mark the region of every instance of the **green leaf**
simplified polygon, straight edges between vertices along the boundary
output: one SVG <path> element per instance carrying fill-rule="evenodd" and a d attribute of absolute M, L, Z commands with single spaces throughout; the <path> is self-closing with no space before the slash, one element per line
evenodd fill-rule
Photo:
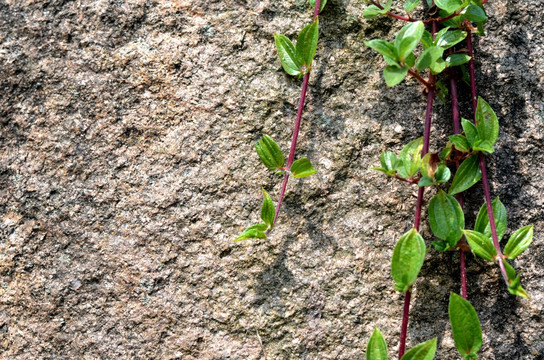
<path fill-rule="evenodd" d="M 432 46 L 434 46 L 434 40 L 431 34 L 431 33 L 426 30 L 424 30 L 422 37 L 420 41 L 421 41 L 424 49 L 426 49 Z"/>
<path fill-rule="evenodd" d="M 392 0 L 389 0 L 384 6 L 383 4 L 383 9 L 381 9 L 375 5 L 371 5 L 366 8 L 363 12 L 363 17 L 368 18 L 366 19 L 371 19 L 381 15 L 385 15 L 390 9 L 392 4 Z"/>
<path fill-rule="evenodd" d="M 365 45 L 373 49 L 379 53 L 387 59 L 392 59 L 393 61 L 397 60 L 397 56 L 395 48 L 393 44 L 383 40 L 379 39 L 369 41 L 365 42 Z"/>
<path fill-rule="evenodd" d="M 435 184 L 434 180 L 431 178 L 426 176 L 422 176 L 418 183 L 418 186 L 421 187 L 430 186 Z"/>
<path fill-rule="evenodd" d="M 317 173 L 316 172 L 315 168 L 311 165 L 310 161 L 305 157 L 303 157 L 293 162 L 291 166 L 291 172 L 295 178 L 301 178 L 309 176 L 315 173 Z"/>
<path fill-rule="evenodd" d="M 478 97 L 478 100 L 475 118 L 476 120 L 476 127 L 479 135 L 479 139 L 491 142 L 491 146 L 493 146 L 497 140 L 499 131 L 499 124 L 496 115 L 492 109 L 489 104 L 480 97 Z"/>
<path fill-rule="evenodd" d="M 493 144 L 490 142 L 486 140 L 478 140 L 472 147 L 474 151 L 481 151 L 485 153 L 493 153 L 494 151 Z"/>
<path fill-rule="evenodd" d="M 434 358 L 436 351 L 437 341 L 436 337 L 432 339 L 427 341 L 423 343 L 417 345 L 404 354 L 401 360 L 431 360 Z"/>
<path fill-rule="evenodd" d="M 444 252 L 450 249 L 450 248 L 447 242 L 440 240 L 438 241 L 432 241 L 432 245 L 434 246 L 437 251 Z"/>
<path fill-rule="evenodd" d="M 438 184 L 447 182 L 450 178 L 451 177 L 451 173 L 450 169 L 446 166 L 442 164 L 440 165 L 439 165 L 435 173 L 435 180 Z"/>
<path fill-rule="evenodd" d="M 430 65 L 431 74 L 436 75 L 442 72 L 446 67 L 446 63 L 442 58 L 438 58 L 435 62 Z"/>
<path fill-rule="evenodd" d="M 455 11 L 460 9 L 464 4 L 465 3 L 461 0 L 435 0 L 435 3 L 437 7 L 446 11 L 450 13 L 452 13 Z"/>
<path fill-rule="evenodd" d="M 525 291 L 521 285 L 521 282 L 519 274 L 516 278 L 509 283 L 508 290 L 511 294 L 522 297 L 526 298 L 530 298 L 529 294 Z"/>
<path fill-rule="evenodd" d="M 469 142 L 467 138 L 463 135 L 457 134 L 448 137 L 457 150 L 464 152 L 469 152 L 471 147 Z"/>
<path fill-rule="evenodd" d="M 504 265 L 509 283 L 512 279 L 513 281 L 516 277 L 516 272 L 514 268 L 504 259 L 501 259 Z"/>
<path fill-rule="evenodd" d="M 396 36 L 394 44 L 397 51 L 398 56 L 399 60 L 403 61 L 416 47 L 420 41 L 423 35 L 424 29 L 424 25 L 422 21 L 413 22 L 403 27 Z"/>
<path fill-rule="evenodd" d="M 473 252 L 480 257 L 486 260 L 490 261 L 494 261 L 495 256 L 497 255 L 497 251 L 494 246 L 490 238 L 479 232 L 475 231 L 467 230 L 462 230 Z"/>
<path fill-rule="evenodd" d="M 476 359 L 478 351 L 482 345 L 482 335 L 480 323 L 476 312 L 470 303 L 455 293 L 451 293 L 449 301 L 449 316 L 452 329 L 452 333 L 456 347 L 462 356 L 466 359 Z"/>
<path fill-rule="evenodd" d="M 442 57 L 444 50 L 442 47 L 436 46 L 432 46 L 423 51 L 423 52 L 418 59 L 416 63 L 416 67 L 418 71 L 422 71 L 429 67 L 440 58 Z"/>
<path fill-rule="evenodd" d="M 302 65 L 298 60 L 295 47 L 291 41 L 285 36 L 281 34 L 274 34 L 274 37 L 277 50 L 283 69 L 290 75 L 296 76 L 301 74 L 300 70 Z"/>
<path fill-rule="evenodd" d="M 492 202 L 492 206 L 493 214 L 498 240 L 500 241 L 504 235 L 507 227 L 507 218 L 506 209 L 498 197 L 496 197 Z M 474 230 L 478 232 L 483 233 L 487 237 L 491 239 L 491 231 L 487 209 L 487 205 L 484 203 L 480 209 L 475 223 Z"/>
<path fill-rule="evenodd" d="M 275 214 L 275 208 L 271 198 L 267 192 L 262 187 L 262 191 L 264 198 L 264 200 L 261 209 L 261 218 L 269 227 L 273 227 L 273 225 Z"/>
<path fill-rule="evenodd" d="M 447 57 L 445 61 L 448 67 L 458 66 L 466 63 L 470 61 L 471 57 L 465 54 L 459 54 L 461 53 L 457 54 L 453 54 Z"/>
<path fill-rule="evenodd" d="M 401 166 L 399 166 L 397 170 L 400 177 L 405 178 L 410 178 L 414 176 L 418 171 L 421 165 L 421 153 L 423 146 L 423 138 L 421 137 L 405 145 L 399 155 L 398 160 L 401 161 Z"/>
<path fill-rule="evenodd" d="M 435 236 L 446 241 L 449 245 L 449 247 L 455 247 L 463 234 L 462 231 L 465 225 L 464 213 L 458 201 L 453 197 L 440 190 L 431 200 L 428 207 L 429 222 L 432 231 Z"/>
<path fill-rule="evenodd" d="M 388 358 L 387 344 L 382 334 L 379 329 L 375 328 L 373 333 L 369 340 L 366 350 L 366 360 L 387 360 Z"/>
<path fill-rule="evenodd" d="M 407 12 L 409 12 L 415 9 L 419 3 L 421 1 L 419 0 L 407 0 L 404 5 L 404 10 Z"/>
<path fill-rule="evenodd" d="M 282 152 L 280 148 L 274 140 L 270 137 L 268 135 L 264 135 L 255 145 L 256 152 L 266 167 L 270 170 L 277 170 L 283 168 L 285 163 L 285 159 Z"/>
<path fill-rule="evenodd" d="M 404 292 L 408 290 L 414 283 L 423 264 L 426 251 L 424 240 L 414 227 L 401 237 L 394 248 L 391 267 L 392 276 L 396 284 L 394 286 L 397 291 Z"/>
<path fill-rule="evenodd" d="M 316 52 L 317 45 L 318 39 L 318 17 L 316 17 L 313 23 L 306 26 L 303 29 L 299 34 L 296 46 L 296 53 L 300 63 L 306 66 L 308 69 L 311 65 Z"/>
<path fill-rule="evenodd" d="M 264 224 L 260 223 L 262 224 L 256 224 L 249 227 L 245 229 L 243 233 L 238 236 L 234 241 L 234 242 L 238 242 L 246 239 L 255 238 L 259 239 L 266 238 L 266 236 L 265 232 L 268 228 L 268 224 Z"/>
<path fill-rule="evenodd" d="M 386 66 L 383 71 L 385 80 L 387 85 L 390 87 L 392 87 L 398 84 L 403 81 L 407 74 L 409 69 L 407 66 L 402 67 L 392 66 Z"/>
<path fill-rule="evenodd" d="M 452 31 L 448 31 L 444 33 L 441 37 L 437 38 L 436 45 L 445 49 L 451 48 L 452 47 L 466 38 L 467 34 L 465 31 L 459 30 L 454 30 Z"/>
<path fill-rule="evenodd" d="M 504 253 L 508 258 L 513 260 L 527 249 L 530 245 L 532 241 L 533 235 L 533 225 L 529 225 L 519 229 L 511 235 L 504 249 Z"/>
<path fill-rule="evenodd" d="M 380 162 L 382 167 L 388 175 L 392 175 L 396 172 L 397 162 L 397 157 L 395 153 L 391 152 L 382 152 L 381 156 L 380 157 Z"/>
<path fill-rule="evenodd" d="M 321 0 L 320 4 L 320 8 L 319 12 L 321 12 L 323 10 L 327 3 L 327 0 Z M 313 9 L 314 7 L 315 9 L 316 0 L 309 0 L 309 2 Z"/>
<path fill-rule="evenodd" d="M 478 131 L 476 127 L 473 123 L 466 119 L 462 118 L 462 126 L 466 136 L 471 146 L 479 140 Z"/>
<path fill-rule="evenodd" d="M 449 190 L 449 194 L 452 195 L 462 192 L 468 189 L 475 184 L 481 179 L 481 172 L 478 161 L 478 154 L 473 154 L 462 162 L 455 175 L 452 182 L 451 186 Z"/>
<path fill-rule="evenodd" d="M 485 13 L 484 9 L 476 5 L 471 4 L 462 12 L 463 16 L 468 20 L 472 22 L 481 23 L 485 22 L 487 19 L 486 13 Z"/>

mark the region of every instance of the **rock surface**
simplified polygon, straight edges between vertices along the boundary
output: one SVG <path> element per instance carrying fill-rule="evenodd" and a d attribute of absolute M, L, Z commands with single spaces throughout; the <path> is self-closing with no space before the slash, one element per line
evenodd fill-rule
<path fill-rule="evenodd" d="M 279 223 L 268 240 L 232 241 L 246 226 L 257 220 L 262 185 L 277 199 L 281 179 L 268 173 L 259 162 L 252 145 L 263 133 L 272 135 L 284 149 L 288 149 L 301 82 L 282 73 L 272 40 L 274 31 L 293 37 L 311 19 L 311 10 L 303 0 L 270 1 L 136 0 L 4 0 L 0 2 L 0 131 L 0 355 L 4 359 L 364 359 L 364 348 L 374 327 L 379 327 L 387 338 L 391 357 L 396 353 L 403 297 L 393 290 L 389 272 L 390 255 L 397 238 L 411 226 L 415 204 L 414 189 L 370 171 L 383 149 L 399 150 L 403 144 L 421 135 L 425 104 L 420 87 L 411 79 L 389 90 L 381 77 L 382 60 L 362 43 L 376 37 L 391 38 L 398 28 L 391 19 L 369 21 L 362 18 L 363 1 L 330 0 L 320 19 L 321 36 L 297 153 L 309 157 L 318 168 L 318 175 L 290 183 Z M 469 297 L 481 319 L 484 335 L 481 359 L 544 359 L 543 218 L 544 57 L 542 1 L 489 1 L 487 37 L 476 39 L 478 87 L 500 116 L 501 130 L 497 152 L 488 158 L 493 196 L 500 196 L 509 213 L 509 232 L 534 222 L 535 238 L 531 250 L 514 261 L 532 300 L 511 297 L 499 277 L 497 268 L 468 256 Z M 449 292 L 459 290 L 458 255 L 431 250 L 415 288 L 408 346 L 438 336 L 438 359 L 457 359 L 446 312 Z M 448 106 L 436 103 L 432 148 L 437 150 L 451 131 Z M 472 224 L 483 198 L 480 184 L 468 193 L 467 224 Z M 466 87 L 461 87 L 464 117 L 470 117 Z M 432 237 L 426 224 L 421 231 L 429 244 Z"/>

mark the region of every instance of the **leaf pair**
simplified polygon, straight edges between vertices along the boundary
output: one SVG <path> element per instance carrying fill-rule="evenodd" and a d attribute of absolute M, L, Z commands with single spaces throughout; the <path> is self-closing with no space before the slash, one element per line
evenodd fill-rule
<path fill-rule="evenodd" d="M 363 17 L 367 19 L 372 19 L 386 14 L 390 9 L 392 4 L 392 0 L 388 0 L 386 4 L 382 6 L 384 8 L 382 9 L 375 5 L 371 5 L 366 8 L 363 12 Z"/>
<path fill-rule="evenodd" d="M 388 354 L 387 345 L 382 333 L 376 327 L 369 340 L 366 351 L 366 360 L 388 360 Z M 434 338 L 423 343 L 417 345 L 404 354 L 401 360 L 431 360 L 435 357 L 437 342 L 438 339 Z"/>
<path fill-rule="evenodd" d="M 261 220 L 265 223 L 260 223 L 252 225 L 244 230 L 234 241 L 236 242 L 241 241 L 246 239 L 255 238 L 261 239 L 266 238 L 266 231 L 274 226 L 275 208 L 271 198 L 269 194 L 262 188 L 262 192 L 264 197 L 263 203 L 261 209 Z"/>
<path fill-rule="evenodd" d="M 438 155 L 430 153 L 428 153 L 422 158 L 421 163 L 420 172 L 422 177 L 418 183 L 419 187 L 426 186 L 435 185 L 447 182 L 451 176 L 451 172 L 447 166 L 440 163 L 440 159 Z"/>
<path fill-rule="evenodd" d="M 445 50 L 452 47 L 466 38 L 467 34 L 465 31 L 459 30 L 454 30 L 450 31 L 448 26 L 437 33 L 434 40 L 431 33 L 425 30 L 421 40 L 424 50 L 416 62 L 416 67 L 419 72 L 429 68 L 432 74 L 436 74 L 440 73 L 448 66 L 456 66 L 466 63 L 470 58 L 463 54 L 451 54 L 445 61 L 442 57 Z"/>
<path fill-rule="evenodd" d="M 412 52 L 420 41 L 424 32 L 424 25 L 422 21 L 410 23 L 402 28 L 397 35 L 394 42 L 388 42 L 383 40 L 377 39 L 365 42 L 365 44 L 375 50 L 383 56 L 388 65 L 384 70 L 384 77 L 388 86 L 392 87 L 401 82 L 406 76 L 409 70 L 415 63 L 415 57 Z"/>
<path fill-rule="evenodd" d="M 380 158 L 381 167 L 371 169 L 383 172 L 390 176 L 397 174 L 401 178 L 406 179 L 413 178 L 418 172 L 421 166 L 422 159 L 421 157 L 421 153 L 423 146 L 423 138 L 421 137 L 404 146 L 398 156 L 392 152 L 383 152 Z"/>
<path fill-rule="evenodd" d="M 465 133 L 464 140 L 462 135 L 455 135 L 449 138 L 456 147 L 465 149 L 470 148 L 476 151 L 481 151 L 487 153 L 493 153 L 494 149 L 493 148 L 498 138 L 499 129 L 499 125 L 497 117 L 495 113 L 492 109 L 489 104 L 479 97 L 475 116 L 476 122 L 475 126 L 468 120 L 462 118 L 462 126 Z"/>
<path fill-rule="evenodd" d="M 268 135 L 264 135 L 255 145 L 256 152 L 265 166 L 270 170 L 275 171 L 277 170 L 282 171 L 289 170 L 295 178 L 301 178 L 309 176 L 317 172 L 306 157 L 301 158 L 293 162 L 290 169 L 285 169 L 285 158 L 278 144 Z"/>
<path fill-rule="evenodd" d="M 318 19 L 317 16 L 313 23 L 305 26 L 299 34 L 296 46 L 285 36 L 281 34 L 276 34 L 274 35 L 276 46 L 282 67 L 289 75 L 298 76 L 302 76 L 310 71 L 312 62 L 316 52 L 318 37 Z"/>

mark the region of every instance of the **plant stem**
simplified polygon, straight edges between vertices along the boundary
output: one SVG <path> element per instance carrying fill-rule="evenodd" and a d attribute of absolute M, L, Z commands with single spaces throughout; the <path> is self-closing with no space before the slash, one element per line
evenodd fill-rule
<path fill-rule="evenodd" d="M 410 69 L 409 71 L 408 69 L 408 73 L 415 78 L 429 90 L 430 88 L 434 86 L 434 85 L 422 78 L 419 74 L 414 71 Z"/>
<path fill-rule="evenodd" d="M 460 133 L 459 110 L 457 88 L 455 76 L 454 72 L 451 68 L 449 72 L 451 98 L 452 110 L 453 126 L 455 135 Z M 464 299 L 467 299 L 467 289 L 466 272 L 465 251 L 467 243 L 464 235 L 461 237 L 459 246 L 460 266 L 461 290 L 461 294 Z M 462 209 L 464 208 L 464 197 L 463 193 L 459 193 L 456 197 Z M 459 167 L 459 162 L 456 165 L 457 170 Z"/>
<path fill-rule="evenodd" d="M 304 106 L 307 91 L 309 80 L 310 72 L 306 72 L 303 78 L 303 82 L 298 107 L 297 115 L 295 123 L 291 145 L 286 166 L 287 171 L 284 178 L 280 194 L 276 208 L 274 217 L 273 226 L 276 223 L 281 207 L 284 196 L 286 191 L 287 185 L 290 175 L 289 171 L 294 160 L 295 153 L 301 122 Z M 316 0 L 313 16 L 313 21 L 318 16 L 320 8 L 320 4 L 321 0 Z"/>
<path fill-rule="evenodd" d="M 429 76 L 429 82 L 432 86 L 428 88 L 428 92 L 425 123 L 423 142 L 422 157 L 428 152 L 429 148 L 432 117 L 432 111 L 434 96 L 434 92 L 435 76 L 431 74 Z M 407 331 L 409 316 L 409 311 L 411 296 L 411 289 L 405 292 L 403 319 L 402 318 L 401 333 L 399 348 L 399 354 L 398 359 L 401 359 L 405 352 Z M 418 191 L 418 195 L 416 209 L 414 224 L 414 227 L 419 231 L 422 208 L 424 191 L 424 187 L 420 187 Z M 437 28 L 437 23 L 433 21 L 431 34 L 434 39 Z"/>
<path fill-rule="evenodd" d="M 508 278 L 504 265 L 502 261 L 503 255 L 499 243 L 495 223 L 487 175 L 485 159 L 483 153 L 479 152 L 479 160 L 485 199 L 488 216 L 492 238 L 494 246 L 497 252 L 498 261 L 501 272 L 507 286 L 509 285 Z M 475 70 L 473 58 L 473 48 L 472 44 L 471 31 L 468 31 L 467 40 L 467 45 L 468 55 L 471 57 L 469 63 L 469 70 L 471 81 L 471 89 L 473 108 L 474 119 L 477 123 L 476 115 L 477 101 L 477 93 L 475 81 Z"/>

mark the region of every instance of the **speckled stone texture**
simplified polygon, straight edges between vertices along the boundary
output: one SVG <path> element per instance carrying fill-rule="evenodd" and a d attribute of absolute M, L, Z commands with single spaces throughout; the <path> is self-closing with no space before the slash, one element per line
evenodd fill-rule
<path fill-rule="evenodd" d="M 393 359 L 398 342 L 403 296 L 393 290 L 388 266 L 396 239 L 412 225 L 416 188 L 387 179 L 368 168 L 376 166 L 382 149 L 396 150 L 422 134 L 425 100 L 421 87 L 411 79 L 389 90 L 381 77 L 382 60 L 362 42 L 377 37 L 392 39 L 400 24 L 389 19 L 369 21 L 362 18 L 363 1 L 330 0 L 320 19 L 321 34 L 297 154 L 309 157 L 318 169 L 317 175 L 290 183 L 278 225 L 268 240 L 231 241 L 258 217 L 261 185 L 277 200 L 281 178 L 269 173 L 259 162 L 252 145 L 263 134 L 271 134 L 286 151 L 289 144 L 301 82 L 283 73 L 274 48 L 273 32 L 281 32 L 292 38 L 311 18 L 311 8 L 302 0 L 269 1 L 239 0 L 0 0 L 0 359 L 362 359 L 371 330 L 377 325 L 386 337 Z M 509 232 L 530 223 L 535 223 L 534 245 L 514 262 L 532 299 L 526 301 L 508 294 L 495 266 L 468 257 L 469 296 L 480 317 L 485 337 L 480 359 L 544 359 L 543 285 L 544 127 L 543 2 L 538 0 L 522 1 L 489 0 L 487 37 L 476 39 L 478 89 L 500 116 L 501 130 L 497 151 L 488 158 L 493 197 L 499 195 L 509 212 Z M 458 255 L 431 250 L 414 289 L 408 347 L 437 335 L 439 347 L 436 359 L 458 359 L 447 318 L 448 292 L 459 291 Z M 436 102 L 431 150 L 438 150 L 452 130 L 449 106 Z M 467 193 L 467 221 L 470 226 L 483 199 L 481 184 Z M 462 116 L 471 117 L 466 86 L 461 86 Z M 425 217 L 422 232 L 428 244 L 432 239 Z"/>

